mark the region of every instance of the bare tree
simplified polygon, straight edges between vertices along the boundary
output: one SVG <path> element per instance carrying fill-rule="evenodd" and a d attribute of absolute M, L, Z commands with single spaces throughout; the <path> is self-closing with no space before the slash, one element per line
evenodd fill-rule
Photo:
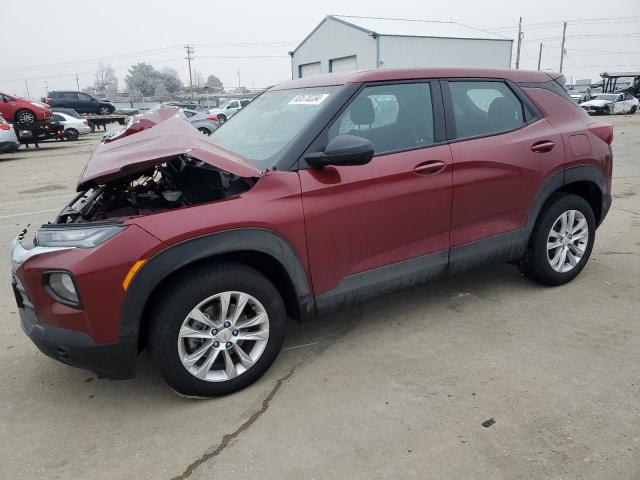
<path fill-rule="evenodd" d="M 195 88 L 200 88 L 204 86 L 204 77 L 202 73 L 200 71 L 194 70 L 193 73 L 193 83 Z"/>
<path fill-rule="evenodd" d="M 107 95 L 118 93 L 118 79 L 115 74 L 114 70 L 110 64 L 105 65 L 103 62 L 100 62 L 95 74 L 94 89 L 98 94 Z"/>
<path fill-rule="evenodd" d="M 220 90 L 223 86 L 222 82 L 217 76 L 213 75 L 209 75 L 206 81 L 205 86 L 212 88 L 220 88 Z"/>

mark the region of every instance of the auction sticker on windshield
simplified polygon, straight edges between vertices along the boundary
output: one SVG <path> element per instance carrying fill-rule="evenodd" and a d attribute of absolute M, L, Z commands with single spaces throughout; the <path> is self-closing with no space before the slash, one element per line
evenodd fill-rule
<path fill-rule="evenodd" d="M 329 94 L 324 93 L 322 94 L 301 94 L 297 95 L 288 102 L 289 105 L 318 105 L 327 98 Z"/>

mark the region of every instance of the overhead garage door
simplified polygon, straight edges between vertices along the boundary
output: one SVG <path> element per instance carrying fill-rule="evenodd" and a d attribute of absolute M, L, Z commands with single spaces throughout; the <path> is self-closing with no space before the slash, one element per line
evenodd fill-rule
<path fill-rule="evenodd" d="M 313 63 L 305 64 L 299 66 L 299 77 L 303 77 L 313 75 L 321 74 L 321 62 L 315 62 Z"/>
<path fill-rule="evenodd" d="M 333 59 L 330 60 L 330 72 L 341 72 L 352 71 L 357 69 L 357 59 L 355 55 L 351 56 Z"/>

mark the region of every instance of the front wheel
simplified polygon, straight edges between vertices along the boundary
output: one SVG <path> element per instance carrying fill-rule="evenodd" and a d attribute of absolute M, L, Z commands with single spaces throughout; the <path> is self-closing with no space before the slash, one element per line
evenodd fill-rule
<path fill-rule="evenodd" d="M 217 115 L 219 123 L 222 125 L 223 124 L 227 121 L 227 117 L 223 114 L 218 114 L 220 115 Z"/>
<path fill-rule="evenodd" d="M 631 114 L 635 114 L 635 111 L 636 113 L 638 107 L 635 105 L 631 108 L 630 113 Z"/>
<path fill-rule="evenodd" d="M 200 131 L 203 135 L 207 135 L 207 136 L 211 134 L 212 132 L 208 129 L 204 127 L 200 127 L 199 129 L 198 127 L 198 131 Z"/>
<path fill-rule="evenodd" d="M 286 328 L 286 311 L 280 294 L 270 281 L 257 271 L 241 264 L 221 263 L 201 266 L 187 271 L 175 278 L 157 298 L 161 299 L 152 313 L 153 322 L 150 329 L 149 348 L 151 356 L 169 385 L 180 394 L 203 397 L 225 395 L 246 387 L 262 376 L 275 360 L 281 348 Z"/>
<path fill-rule="evenodd" d="M 107 106 L 100 106 L 98 109 L 98 115 L 109 115 L 111 112 L 109 107 Z"/>
<path fill-rule="evenodd" d="M 565 193 L 553 194 L 541 211 L 532 233 L 526 253 L 518 263 L 518 267 L 523 275 L 541 283 L 553 286 L 565 284 L 577 276 L 585 266 L 590 256 L 594 244 L 596 224 L 595 216 L 591 207 L 585 199 L 579 196 Z"/>
<path fill-rule="evenodd" d="M 24 109 L 25 110 L 19 110 L 15 115 L 15 119 L 17 123 L 22 124 L 32 124 L 36 122 L 36 116 L 32 111 Z"/>

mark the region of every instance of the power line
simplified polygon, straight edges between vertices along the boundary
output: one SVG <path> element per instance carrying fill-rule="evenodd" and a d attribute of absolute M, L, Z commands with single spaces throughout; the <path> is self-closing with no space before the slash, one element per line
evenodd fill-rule
<path fill-rule="evenodd" d="M 50 67 L 58 67 L 75 66 L 83 64 L 92 63 L 103 60 L 114 59 L 119 59 L 139 56 L 162 52 L 173 49 L 180 48 L 182 46 L 170 46 L 172 47 L 167 47 L 149 50 L 145 50 L 136 52 L 131 52 L 127 54 L 105 56 L 103 57 L 96 57 L 82 60 L 67 62 L 61 62 L 48 64 L 32 65 L 28 66 L 8 67 L 0 68 L 0 71 L 13 70 L 25 70 L 35 68 L 40 69 Z"/>

